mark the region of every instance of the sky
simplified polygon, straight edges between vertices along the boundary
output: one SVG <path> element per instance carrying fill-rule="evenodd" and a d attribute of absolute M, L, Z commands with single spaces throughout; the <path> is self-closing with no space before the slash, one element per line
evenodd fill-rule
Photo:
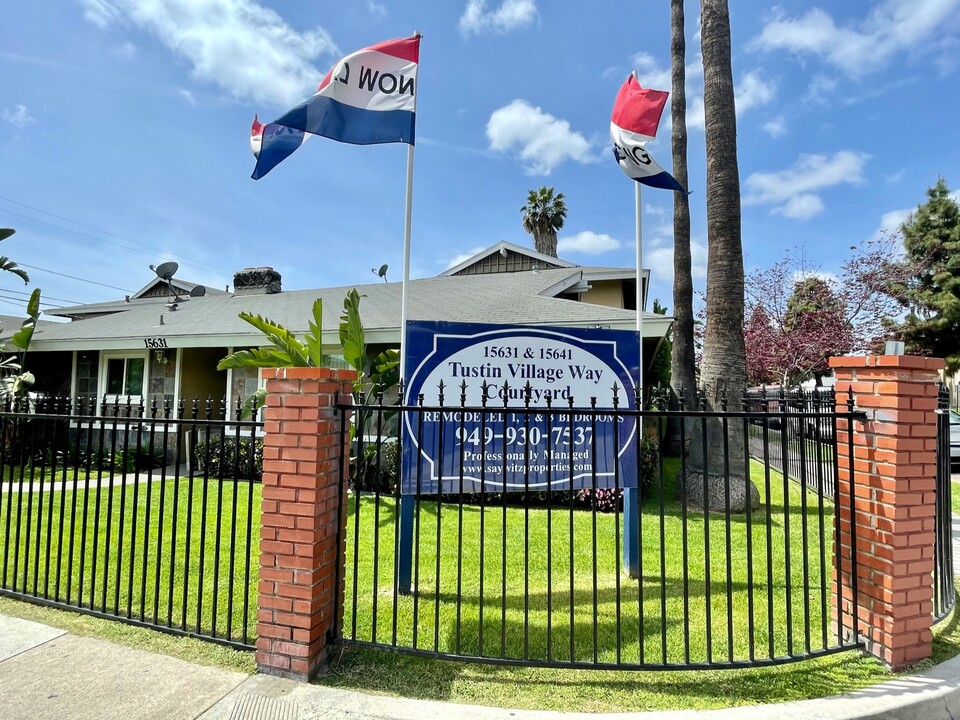
<path fill-rule="evenodd" d="M 31 273 L 31 288 L 12 276 L 0 278 L 0 314 L 22 314 L 27 292 L 39 286 L 49 307 L 112 300 L 143 288 L 154 276 L 148 265 L 175 259 L 178 278 L 224 288 L 240 268 L 269 265 L 281 272 L 285 290 L 379 282 L 370 271 L 388 263 L 388 280 L 401 280 L 406 145 L 350 146 L 317 137 L 258 182 L 248 139 L 254 113 L 268 122 L 310 96 L 325 73 L 344 55 L 384 40 L 422 33 L 418 84 L 411 265 L 412 277 L 430 277 L 499 240 L 532 247 L 519 211 L 530 189 L 551 185 L 566 195 L 568 214 L 559 242 L 559 256 L 584 265 L 634 266 L 634 187 L 614 161 L 608 131 L 616 91 L 633 69 L 644 87 L 669 90 L 670 2 L 610 0 L 582 3 L 547 0 L 354 0 L 348 3 L 295 0 L 57 0 L 8 4 L 0 52 L 0 225 L 18 230 L 0 250 Z M 802 254 L 809 268 L 834 274 L 855 246 L 899 225 L 940 175 L 959 187 L 960 0 L 850 0 L 835 2 L 737 0 L 730 2 L 746 269 L 769 266 L 789 253 Z M 699 2 L 686 2 L 688 156 L 694 283 L 704 289 L 707 256 L 702 62 L 699 53 Z M 646 188 L 643 194 L 643 265 L 652 269 L 651 296 L 672 306 L 672 192 Z M 650 154 L 669 171 L 671 165 L 669 103 Z"/>

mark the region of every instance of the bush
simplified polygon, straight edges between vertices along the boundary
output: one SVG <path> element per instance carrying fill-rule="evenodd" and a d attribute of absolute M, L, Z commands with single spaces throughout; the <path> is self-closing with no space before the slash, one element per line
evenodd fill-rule
<path fill-rule="evenodd" d="M 258 438 L 253 441 L 253 447 L 251 453 L 251 440 L 247 438 L 215 437 L 197 441 L 194 448 L 197 470 L 209 476 L 256 480 L 262 479 L 263 456 L 263 438 Z"/>

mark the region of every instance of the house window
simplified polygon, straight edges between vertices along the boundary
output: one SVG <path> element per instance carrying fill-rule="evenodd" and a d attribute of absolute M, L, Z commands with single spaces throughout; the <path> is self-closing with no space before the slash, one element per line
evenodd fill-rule
<path fill-rule="evenodd" d="M 139 398 L 145 394 L 145 376 L 146 358 L 144 354 L 104 354 L 101 367 L 103 375 L 103 391 L 106 395 L 122 398 L 129 396 Z"/>

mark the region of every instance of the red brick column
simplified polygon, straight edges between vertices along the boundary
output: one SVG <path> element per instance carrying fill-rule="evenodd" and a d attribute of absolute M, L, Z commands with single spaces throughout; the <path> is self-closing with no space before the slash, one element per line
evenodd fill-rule
<path fill-rule="evenodd" d="M 867 640 L 867 650 L 897 670 L 930 656 L 933 588 L 936 443 L 937 371 L 944 367 L 943 360 L 911 356 L 831 357 L 830 364 L 836 374 L 836 398 L 838 410 L 845 411 L 849 397 L 853 397 L 856 409 L 865 411 L 867 420 L 853 422 L 853 499 L 858 591 L 854 610 L 851 573 L 850 472 L 850 439 L 843 420 L 839 420 L 837 440 L 840 493 L 840 547 L 834 552 L 834 597 L 836 601 L 837 557 L 841 557 L 843 594 L 842 619 L 845 632 L 853 631 L 853 612 L 857 613 L 859 634 Z"/>
<path fill-rule="evenodd" d="M 329 635 L 341 626 L 343 615 L 343 544 L 338 554 L 337 529 L 345 527 L 346 513 L 339 508 L 341 468 L 349 456 L 349 433 L 341 437 L 341 424 L 334 404 L 349 400 L 355 372 L 320 368 L 263 369 L 268 394 L 266 407 L 263 463 L 261 543 L 256 662 L 260 672 L 302 680 L 311 679 L 327 660 Z"/>

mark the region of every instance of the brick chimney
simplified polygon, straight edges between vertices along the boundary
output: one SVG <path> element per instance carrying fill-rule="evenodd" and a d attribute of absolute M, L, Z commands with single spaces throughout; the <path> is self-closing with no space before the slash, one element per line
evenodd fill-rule
<path fill-rule="evenodd" d="M 254 268 L 245 268 L 235 273 L 233 282 L 235 295 L 240 296 L 245 295 L 272 294 L 281 293 L 281 274 L 271 267 L 256 267 Z"/>

